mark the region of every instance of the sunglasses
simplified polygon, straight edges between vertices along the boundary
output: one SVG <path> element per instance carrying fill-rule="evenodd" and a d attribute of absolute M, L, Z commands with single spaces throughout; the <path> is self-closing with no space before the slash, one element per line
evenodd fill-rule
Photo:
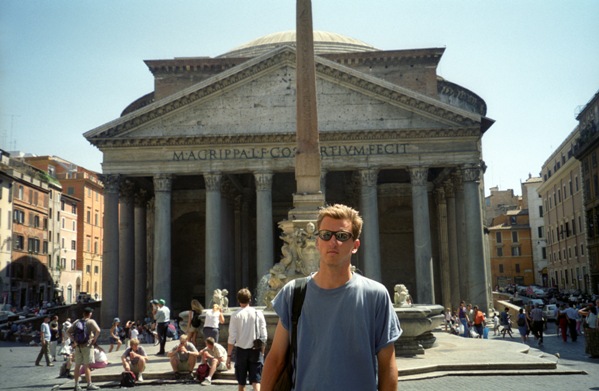
<path fill-rule="evenodd" d="M 352 233 L 344 231 L 337 231 L 321 230 L 319 231 L 318 232 L 318 237 L 324 241 L 328 241 L 334 236 L 337 241 L 344 242 L 349 240 L 353 237 Z"/>

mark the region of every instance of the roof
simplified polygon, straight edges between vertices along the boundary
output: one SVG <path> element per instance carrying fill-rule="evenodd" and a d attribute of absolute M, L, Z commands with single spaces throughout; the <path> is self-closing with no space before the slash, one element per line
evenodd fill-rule
<path fill-rule="evenodd" d="M 270 51 L 281 46 L 295 46 L 296 42 L 296 34 L 295 30 L 274 33 L 258 38 L 235 48 L 230 51 L 219 56 L 220 58 L 235 57 L 255 57 Z M 315 54 L 332 53 L 363 52 L 374 51 L 379 50 L 374 47 L 362 41 L 339 34 L 330 32 L 318 31 L 314 31 L 314 48 Z"/>

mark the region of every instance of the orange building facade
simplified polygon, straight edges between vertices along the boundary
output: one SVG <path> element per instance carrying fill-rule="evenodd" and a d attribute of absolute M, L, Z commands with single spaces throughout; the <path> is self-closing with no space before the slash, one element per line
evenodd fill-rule
<path fill-rule="evenodd" d="M 493 219 L 492 225 L 489 229 L 489 238 L 491 257 L 491 273 L 493 285 L 503 287 L 510 284 L 525 285 L 535 284 L 531 232 L 529 222 L 529 215 L 527 209 L 516 210 L 510 211 Z"/>

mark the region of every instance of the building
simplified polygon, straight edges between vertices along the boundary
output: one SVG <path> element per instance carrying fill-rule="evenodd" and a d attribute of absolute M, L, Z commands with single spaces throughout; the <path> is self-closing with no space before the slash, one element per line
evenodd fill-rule
<path fill-rule="evenodd" d="M 485 224 L 488 226 L 492 225 L 493 219 L 498 216 L 506 214 L 508 211 L 520 209 L 522 201 L 520 196 L 514 195 L 514 189 L 500 190 L 498 186 L 490 187 L 490 195 L 485 198 Z"/>
<path fill-rule="evenodd" d="M 584 276 L 589 270 L 587 254 L 585 215 L 583 196 L 583 179 L 580 162 L 574 156 L 576 141 L 581 135 L 577 126 L 566 138 L 544 163 L 541 172 L 543 179 L 543 183 L 537 190 L 543 201 L 545 234 L 547 242 L 548 270 L 549 285 L 564 290 L 571 290 L 578 289 L 589 293 L 590 287 Z"/>
<path fill-rule="evenodd" d="M 55 282 L 49 268 L 48 221 L 50 191 L 46 174 L 24 163 L 18 159 L 8 158 L 8 166 L 3 166 L 3 174 L 12 180 L 11 186 L 12 194 L 12 236 L 10 241 L 11 245 L 11 261 L 7 271 L 9 276 L 10 284 L 9 290 L 4 292 L 7 298 L 7 302 L 18 308 L 39 306 L 55 299 Z"/>
<path fill-rule="evenodd" d="M 77 200 L 77 238 L 68 242 L 61 238 L 61 248 L 70 251 L 76 251 L 76 270 L 82 271 L 80 290 L 76 289 L 78 284 L 70 285 L 78 292 L 85 292 L 97 300 L 102 298 L 102 264 L 104 203 L 103 184 L 97 173 L 86 169 L 56 156 L 37 156 L 25 158 L 26 162 L 46 172 L 49 176 L 58 180 L 62 186 L 63 193 Z M 66 257 L 66 263 L 73 259 Z M 63 258 L 64 252 L 61 256 L 61 263 Z"/>
<path fill-rule="evenodd" d="M 61 270 L 60 281 L 60 289 L 65 303 L 70 304 L 75 303 L 81 290 L 82 282 L 82 270 L 77 268 L 77 250 L 80 246 L 78 240 L 78 206 L 80 201 L 76 198 L 67 194 L 62 194 L 60 201 L 60 206 L 57 213 L 60 218 L 60 229 L 58 233 L 60 244 L 60 250 L 59 269 Z"/>
<path fill-rule="evenodd" d="M 12 195 L 12 187 L 13 181 L 12 177 L 9 173 L 9 155 L 4 151 L 0 149 L 0 290 L 2 294 L 1 304 L 8 304 L 11 290 L 10 267 L 12 260 L 12 212 L 13 208 Z"/>
<path fill-rule="evenodd" d="M 599 95 L 598 92 L 585 106 L 577 117 L 579 124 L 580 135 L 576 141 L 575 156 L 582 164 L 582 186 L 584 190 L 584 209 L 586 213 L 586 225 L 588 252 L 588 268 L 582 265 L 581 272 L 584 283 L 591 293 L 599 293 L 599 170 L 598 166 L 599 142 Z"/>
<path fill-rule="evenodd" d="M 522 285 L 530 285 L 535 283 L 535 275 L 533 261 L 533 254 L 531 236 L 531 232 L 529 222 L 529 214 L 527 209 L 520 209 L 516 210 L 511 210 L 506 213 L 495 218 L 489 228 L 489 238 L 491 254 L 491 273 L 494 286 L 504 287 L 511 284 Z"/>
<path fill-rule="evenodd" d="M 548 282 L 547 253 L 546 249 L 547 245 L 545 234 L 543 206 L 542 199 L 537 190 L 543 182 L 542 178 L 529 176 L 529 178 L 521 184 L 522 190 L 522 204 L 528 211 L 531 240 L 532 254 L 534 270 L 534 284 L 539 286 L 548 287 Z"/>
<path fill-rule="evenodd" d="M 106 205 L 102 323 L 105 327 L 116 314 L 126 318 L 146 313 L 148 297 L 162 297 L 176 310 L 188 309 L 191 297 L 207 303 L 216 287 L 235 292 L 245 285 L 260 292 L 271 268 L 282 259 L 281 250 L 288 237 L 281 238 L 277 227 L 293 207 L 296 134 L 296 68 L 295 31 L 265 36 L 215 58 L 202 57 L 144 61 L 154 76 L 155 90 L 131 103 L 118 118 L 83 135 L 103 152 Z M 322 179 L 321 186 L 327 203 L 345 203 L 359 208 L 365 219 L 362 245 L 353 262 L 364 274 L 382 282 L 392 293 L 394 284 L 404 283 L 418 302 L 417 291 L 446 306 L 457 306 L 461 298 L 488 308 L 490 303 L 489 262 L 484 250 L 481 137 L 494 122 L 486 117 L 486 103 L 473 92 L 436 75 L 444 48 L 383 51 L 361 41 L 334 33 L 314 32 Z"/>

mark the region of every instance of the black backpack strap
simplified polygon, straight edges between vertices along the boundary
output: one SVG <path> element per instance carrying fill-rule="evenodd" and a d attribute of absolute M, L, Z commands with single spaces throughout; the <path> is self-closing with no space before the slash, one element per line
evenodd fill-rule
<path fill-rule="evenodd" d="M 294 288 L 292 310 L 292 318 L 291 339 L 292 359 L 295 364 L 295 357 L 297 350 L 297 328 L 306 293 L 307 285 L 307 277 L 297 278 L 299 279 L 294 280 Z"/>

